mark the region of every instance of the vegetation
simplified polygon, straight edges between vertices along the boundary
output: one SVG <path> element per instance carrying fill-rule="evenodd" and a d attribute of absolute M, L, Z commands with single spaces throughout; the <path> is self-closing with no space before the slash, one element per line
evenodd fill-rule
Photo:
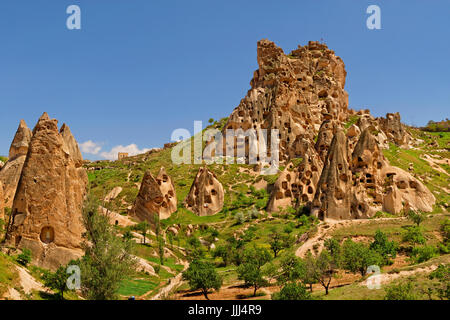
<path fill-rule="evenodd" d="M 218 274 L 213 265 L 209 263 L 198 260 L 193 260 L 188 269 L 183 273 L 183 279 L 189 282 L 191 290 L 200 290 L 206 299 L 209 300 L 208 295 L 208 291 L 211 289 L 219 290 L 222 285 L 223 280 Z"/>
<path fill-rule="evenodd" d="M 117 298 L 117 294 L 121 281 L 133 272 L 134 259 L 131 254 L 132 245 L 131 241 L 124 241 L 118 237 L 114 228 L 109 224 L 109 220 L 107 216 L 98 213 L 98 201 L 90 195 L 86 201 L 83 210 L 83 222 L 86 229 L 85 240 L 83 243 L 83 247 L 85 254 L 80 261 L 81 273 L 83 277 L 81 288 L 83 295 L 92 300 L 109 300 Z"/>

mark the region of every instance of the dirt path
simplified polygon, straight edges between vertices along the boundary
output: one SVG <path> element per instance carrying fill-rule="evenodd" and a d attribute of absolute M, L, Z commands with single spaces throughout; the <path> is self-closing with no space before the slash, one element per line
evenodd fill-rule
<path fill-rule="evenodd" d="M 51 290 L 47 288 L 42 284 L 35 279 L 29 272 L 29 271 L 24 268 L 20 266 L 15 266 L 19 276 L 19 284 L 22 289 L 24 293 L 28 295 L 35 291 L 51 292 Z M 20 292 L 14 288 L 10 288 L 6 296 L 7 299 L 16 300 L 24 300 Z"/>
<path fill-rule="evenodd" d="M 181 272 L 173 278 L 171 278 L 169 284 L 166 286 L 160 289 L 160 291 L 155 296 L 150 299 L 152 300 L 160 300 L 164 298 L 165 297 L 169 296 L 170 292 L 179 286 L 182 282 L 182 273 L 189 267 L 189 263 L 186 261 L 181 261 L 184 266 L 183 271 Z M 145 294 L 140 298 L 145 298 L 149 293 L 149 292 Z"/>
<path fill-rule="evenodd" d="M 437 269 L 437 265 L 433 265 L 431 266 L 420 268 L 420 267 L 416 269 L 410 270 L 401 271 L 397 273 L 384 273 L 370 277 L 364 281 L 359 284 L 362 286 L 367 286 L 368 284 L 372 284 L 375 282 L 379 283 L 380 285 L 389 283 L 390 282 L 398 278 L 403 277 L 407 277 L 413 275 L 417 273 L 430 273 L 436 269 Z"/>

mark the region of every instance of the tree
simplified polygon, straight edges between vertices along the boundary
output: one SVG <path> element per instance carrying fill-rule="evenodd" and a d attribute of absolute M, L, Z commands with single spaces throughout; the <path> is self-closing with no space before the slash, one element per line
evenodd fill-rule
<path fill-rule="evenodd" d="M 384 265 L 385 264 L 389 264 L 391 263 L 391 259 L 395 259 L 395 258 L 397 254 L 398 248 L 397 244 L 393 241 L 388 241 L 386 234 L 384 234 L 381 230 L 377 230 L 374 237 L 374 241 L 370 244 L 370 249 L 377 251 L 383 258 Z"/>
<path fill-rule="evenodd" d="M 164 261 L 165 245 L 165 241 L 163 237 L 161 236 L 159 236 L 158 243 L 158 251 L 160 259 L 160 264 L 163 265 L 164 265 Z"/>
<path fill-rule="evenodd" d="M 429 276 L 430 281 L 431 280 L 438 280 L 438 282 L 433 286 L 433 290 L 441 300 L 446 299 L 450 299 L 450 266 L 446 265 L 440 264 L 437 269 L 432 272 Z"/>
<path fill-rule="evenodd" d="M 32 259 L 32 253 L 30 249 L 24 248 L 22 251 L 22 253 L 18 255 L 16 259 L 18 263 L 26 267 L 31 261 Z"/>
<path fill-rule="evenodd" d="M 188 281 L 191 290 L 198 290 L 200 289 L 206 299 L 209 300 L 208 295 L 208 291 L 211 289 L 219 290 L 222 285 L 222 278 L 218 274 L 212 264 L 198 260 L 194 260 L 189 266 L 189 267 L 183 274 L 183 279 Z"/>
<path fill-rule="evenodd" d="M 112 300 L 117 298 L 116 293 L 121 282 L 134 271 L 133 267 L 135 260 L 131 254 L 132 241 L 125 241 L 118 237 L 114 227 L 109 224 L 109 218 L 103 215 L 98 212 L 99 202 L 89 194 L 83 208 L 83 221 L 86 232 L 83 234 L 84 240 L 82 244 L 85 254 L 80 261 L 80 266 L 82 277 L 81 290 L 84 296 L 92 300 Z"/>
<path fill-rule="evenodd" d="M 325 248 L 315 260 L 315 275 L 316 279 L 325 289 L 327 296 L 329 292 L 329 288 L 332 278 L 337 270 L 337 264 L 334 260 L 332 256 L 328 251 Z"/>
<path fill-rule="evenodd" d="M 386 289 L 386 294 L 384 298 L 386 300 L 417 300 L 417 296 L 416 296 L 413 284 L 410 281 L 405 284 L 400 284 L 388 286 Z"/>
<path fill-rule="evenodd" d="M 64 291 L 66 290 L 67 286 L 67 281 L 70 276 L 67 272 L 67 266 L 60 266 L 55 272 L 47 271 L 45 272 L 43 277 L 44 283 L 45 286 L 51 289 L 59 292 L 60 299 L 64 299 Z"/>
<path fill-rule="evenodd" d="M 404 233 L 402 240 L 405 242 L 409 242 L 413 245 L 420 244 L 425 244 L 426 240 L 424 236 L 423 235 L 421 228 L 416 226 L 412 226 L 406 229 L 408 230 Z"/>
<path fill-rule="evenodd" d="M 382 265 L 383 260 L 381 255 L 377 252 L 368 248 L 365 244 L 355 242 L 349 239 L 344 242 L 343 247 L 343 262 L 344 269 L 354 273 L 359 272 L 363 276 L 365 275 L 369 266 L 374 265 Z"/>
<path fill-rule="evenodd" d="M 418 228 L 420 224 L 421 223 L 426 219 L 426 218 L 425 214 L 421 212 L 416 212 L 412 210 L 409 210 L 408 214 L 408 218 L 417 225 Z"/>
<path fill-rule="evenodd" d="M 277 278 L 280 283 L 294 282 L 305 277 L 306 270 L 305 269 L 305 263 L 301 259 L 297 257 L 292 253 L 283 256 L 280 262 L 280 268 L 281 270 Z"/>
<path fill-rule="evenodd" d="M 244 280 L 246 287 L 253 287 L 254 289 L 253 296 L 256 296 L 257 289 L 267 285 L 268 281 L 265 279 L 265 275 L 262 269 L 263 265 L 270 261 L 272 257 L 267 249 L 259 247 L 253 246 L 255 247 L 248 248 L 244 251 L 242 264 L 238 268 L 238 280 Z"/>
<path fill-rule="evenodd" d="M 324 242 L 324 247 L 326 248 L 333 258 L 337 266 L 339 266 L 341 262 L 342 255 L 342 251 L 341 246 L 338 240 L 334 238 L 329 238 L 331 239 L 326 239 Z"/>
<path fill-rule="evenodd" d="M 211 117 L 208 121 L 209 125 L 210 124 L 214 123 L 214 119 L 212 118 Z"/>
<path fill-rule="evenodd" d="M 312 285 L 318 282 L 316 274 L 316 268 L 315 259 L 310 251 L 309 250 L 303 262 L 304 264 L 304 274 L 302 275 L 301 280 L 305 285 L 309 285 L 310 292 L 313 292 L 313 288 Z"/>
<path fill-rule="evenodd" d="M 134 237 L 130 230 L 126 230 L 123 234 L 123 236 L 122 236 L 124 241 L 131 241 Z"/>
<path fill-rule="evenodd" d="M 145 246 L 146 242 L 146 236 L 149 230 L 150 230 L 150 226 L 148 222 L 146 221 L 142 221 L 144 222 L 141 222 L 135 226 L 135 230 L 139 231 L 143 237 L 143 243 Z"/>
<path fill-rule="evenodd" d="M 312 300 L 311 294 L 307 291 L 306 287 L 301 283 L 297 282 L 288 282 L 287 284 L 283 286 L 279 293 L 275 293 L 272 297 L 273 300 Z"/>
<path fill-rule="evenodd" d="M 279 252 L 284 248 L 281 238 L 280 234 L 275 232 L 276 233 L 271 234 L 270 239 L 271 237 L 270 243 L 270 247 L 273 253 L 274 253 L 274 257 L 276 258 Z"/>

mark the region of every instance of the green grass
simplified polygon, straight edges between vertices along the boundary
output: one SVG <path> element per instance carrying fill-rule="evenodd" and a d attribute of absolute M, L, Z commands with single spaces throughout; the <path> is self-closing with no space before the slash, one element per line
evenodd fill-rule
<path fill-rule="evenodd" d="M 423 182 L 435 196 L 438 203 L 448 203 L 450 200 L 450 194 L 444 191 L 443 188 L 447 188 L 450 184 L 450 180 L 448 176 L 433 169 L 428 162 L 420 158 L 424 151 L 412 149 L 402 149 L 393 144 L 390 144 L 390 148 L 383 150 L 384 155 L 389 161 L 391 165 L 396 166 L 404 170 L 408 171 L 409 164 L 412 163 L 413 167 L 413 174 L 417 177 L 427 177 Z"/>
<path fill-rule="evenodd" d="M 18 274 L 13 263 L 10 258 L 2 253 L 0 253 L 0 297 L 4 295 L 8 290 L 9 288 L 13 287 L 18 284 L 19 278 L 18 279 Z"/>
<path fill-rule="evenodd" d="M 154 289 L 158 286 L 158 282 L 153 282 L 148 279 L 129 279 L 122 281 L 122 282 L 118 291 L 118 295 L 119 294 L 123 296 L 140 296 Z"/>

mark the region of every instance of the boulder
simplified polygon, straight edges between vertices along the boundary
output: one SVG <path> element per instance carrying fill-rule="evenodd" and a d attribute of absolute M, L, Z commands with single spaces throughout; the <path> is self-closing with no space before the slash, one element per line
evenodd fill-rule
<path fill-rule="evenodd" d="M 88 181 L 85 169 L 77 167 L 77 159 L 73 159 L 63 136 L 58 130 L 58 123 L 56 119 L 51 119 L 44 113 L 33 130 L 33 134 L 12 207 L 12 215 L 7 230 L 6 241 L 8 245 L 21 249 L 27 248 L 32 251 L 33 262 L 41 267 L 55 269 L 61 265 L 67 264 L 70 260 L 78 258 L 82 255 L 81 243 L 84 230 L 82 219 L 82 207 Z M 71 141 L 74 137 L 69 137 Z"/>
<path fill-rule="evenodd" d="M 222 185 L 214 174 L 205 166 L 200 167 L 191 187 L 188 195 L 185 201 L 185 207 L 194 212 L 200 216 L 213 215 L 221 211 L 224 204 L 224 191 Z"/>

